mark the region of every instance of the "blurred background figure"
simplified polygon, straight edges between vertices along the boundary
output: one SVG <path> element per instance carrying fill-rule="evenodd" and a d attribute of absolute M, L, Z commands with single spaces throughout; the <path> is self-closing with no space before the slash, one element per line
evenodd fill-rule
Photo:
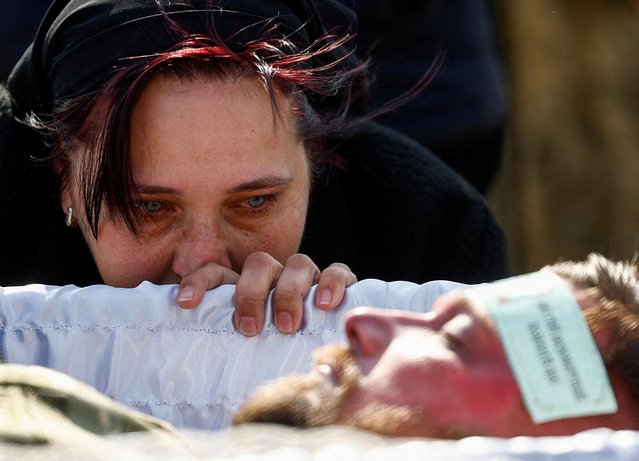
<path fill-rule="evenodd" d="M 489 199 L 509 238 L 513 269 L 520 273 L 558 259 L 582 259 L 590 249 L 616 259 L 632 259 L 639 248 L 639 16 L 636 0 L 581 0 L 578 5 L 571 0 L 503 0 L 497 2 L 511 91 L 507 140 L 501 172 L 491 192 Z"/>
<path fill-rule="evenodd" d="M 559 258 L 580 259 L 593 250 L 615 259 L 632 259 L 639 245 L 639 62 L 639 1 L 582 0 L 577 9 L 571 0 L 395 0 L 340 0 L 359 10 L 361 33 L 358 38 L 362 55 L 371 48 L 378 80 L 373 96 L 379 102 L 405 91 L 425 73 L 439 51 L 446 59 L 434 82 L 417 99 L 386 116 L 386 122 L 403 131 L 423 120 L 423 129 L 435 134 L 442 124 L 463 125 L 459 107 L 474 108 L 477 124 L 493 125 L 495 134 L 507 127 L 500 170 L 486 194 L 508 237 L 513 272 L 525 273 Z M 24 23 L 34 27 L 49 1 L 41 0 L 4 0 L 0 23 L 0 79 L 4 80 L 8 74 L 6 59 L 16 60 L 34 33 Z M 476 161 L 493 176 L 497 168 L 480 156 L 482 141 L 470 142 L 469 166 Z M 444 102 L 454 87 L 454 69 L 459 77 L 455 92 L 458 103 Z M 431 139 L 429 148 L 444 157 L 440 141 Z M 498 166 L 501 150 L 493 148 L 492 163 Z M 475 64 L 461 64 L 470 54 L 478 59 Z M 507 72 L 501 68 L 500 44 Z M 470 179 L 480 191 L 486 187 Z M 407 131 L 412 138 L 421 139 L 413 132 Z M 453 27 L 444 35 L 447 23 Z"/>
<path fill-rule="evenodd" d="M 426 146 L 459 173 L 479 191 L 486 194 L 498 171 L 503 149 L 507 101 L 506 81 L 497 36 L 493 1 L 487 0 L 340 0 L 356 9 L 359 17 L 358 50 L 363 57 L 370 55 L 376 80 L 371 87 L 372 105 L 379 105 L 389 101 L 411 88 L 439 58 L 443 58 L 442 66 L 433 68 L 433 80 L 427 89 L 398 109 L 379 117 L 379 121 L 404 133 Z"/>
<path fill-rule="evenodd" d="M 5 81 L 14 65 L 22 55 L 24 51 L 33 39 L 37 28 L 51 0 L 2 0 L 2 14 L 0 14 L 0 81 Z"/>

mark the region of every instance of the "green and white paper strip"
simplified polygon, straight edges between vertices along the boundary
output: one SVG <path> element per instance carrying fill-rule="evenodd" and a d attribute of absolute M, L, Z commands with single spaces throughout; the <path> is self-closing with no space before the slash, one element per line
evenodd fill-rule
<path fill-rule="evenodd" d="M 536 424 L 555 420 L 583 416 L 616 413 L 617 403 L 602 358 L 578 303 L 565 283 L 557 275 L 546 272 L 537 272 L 470 289 L 472 299 L 483 304 L 489 311 L 495 323 L 512 369 L 531 417 Z"/>

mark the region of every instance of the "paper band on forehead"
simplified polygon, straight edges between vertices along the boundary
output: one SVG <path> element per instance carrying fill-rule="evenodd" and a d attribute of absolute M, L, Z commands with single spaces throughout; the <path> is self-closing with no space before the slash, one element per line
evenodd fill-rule
<path fill-rule="evenodd" d="M 219 35 L 230 47 L 258 39 L 267 31 L 269 37 L 286 38 L 303 49 L 322 32 L 313 29 L 301 1 L 287 0 L 55 0 L 48 10 L 32 45 L 22 58 L 10 76 L 8 85 L 20 108 L 25 112 L 49 105 L 54 101 L 90 93 L 111 76 L 115 68 L 122 66 L 126 58 L 151 55 L 169 50 L 182 38 L 169 23 L 174 21 L 189 34 Z M 344 15 L 351 11 L 344 8 Z"/>
<path fill-rule="evenodd" d="M 603 361 L 580 307 L 566 284 L 557 276 L 549 272 L 538 272 L 474 288 L 468 291 L 471 300 L 486 307 L 494 321 L 514 375 L 529 413 L 535 423 L 582 416 L 616 413 L 617 405 Z"/>

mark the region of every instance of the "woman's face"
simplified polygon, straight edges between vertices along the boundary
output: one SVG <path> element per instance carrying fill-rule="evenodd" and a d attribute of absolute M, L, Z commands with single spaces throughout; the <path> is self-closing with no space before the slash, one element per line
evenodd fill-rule
<path fill-rule="evenodd" d="M 305 147 L 297 135 L 295 117 L 290 101 L 280 93 L 276 96 L 280 117 L 274 112 L 271 97 L 256 79 L 220 80 L 202 77 L 189 81 L 159 76 L 148 85 L 134 109 L 131 124 L 131 168 L 136 187 L 140 194 L 139 210 L 142 214 L 141 235 L 136 238 L 122 222 L 102 218 L 98 231 L 98 239 L 94 239 L 83 215 L 83 204 L 80 199 L 76 165 L 72 165 L 73 180 L 62 196 L 63 209 L 72 206 L 104 282 L 112 286 L 131 287 L 147 280 L 157 283 L 177 283 L 182 277 L 209 262 L 215 262 L 239 273 L 247 256 L 256 251 L 265 251 L 282 263 L 299 248 L 306 217 L 310 187 L 310 170 Z"/>

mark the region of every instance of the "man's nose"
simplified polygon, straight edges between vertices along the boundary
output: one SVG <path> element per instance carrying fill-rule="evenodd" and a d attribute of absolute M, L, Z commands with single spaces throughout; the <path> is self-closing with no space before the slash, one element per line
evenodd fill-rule
<path fill-rule="evenodd" d="M 372 356 L 379 355 L 383 352 L 398 333 L 402 327 L 416 327 L 437 330 L 437 318 L 431 313 L 418 313 L 406 311 L 374 308 L 370 307 L 360 307 L 347 314 L 344 321 L 345 331 L 349 342 L 354 352 L 366 356 Z"/>
<path fill-rule="evenodd" d="M 385 314 L 385 310 L 367 307 L 360 307 L 350 312 L 345 318 L 344 323 L 345 332 L 350 345 L 355 354 L 367 357 L 372 357 L 380 355 L 389 345 L 394 335 L 394 324 L 393 319 Z"/>
<path fill-rule="evenodd" d="M 215 223 L 201 223 L 190 226 L 183 231 L 182 237 L 177 245 L 173 261 L 172 268 L 174 273 L 182 277 L 207 264 L 212 262 L 228 268 L 232 268 L 229 252 L 229 246 L 226 235 L 221 227 Z"/>

